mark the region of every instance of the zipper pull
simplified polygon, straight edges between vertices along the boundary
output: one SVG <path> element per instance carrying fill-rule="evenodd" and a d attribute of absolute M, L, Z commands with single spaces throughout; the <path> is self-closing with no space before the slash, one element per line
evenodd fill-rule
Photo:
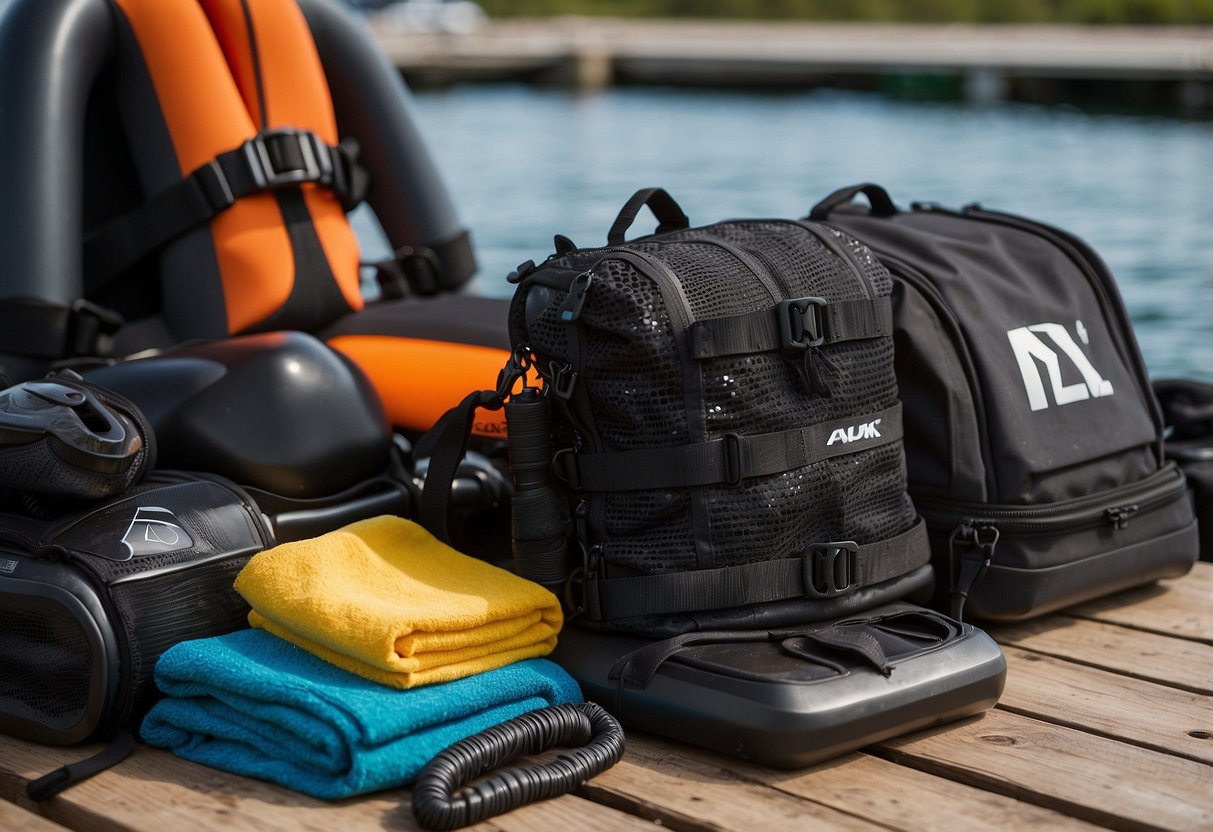
<path fill-rule="evenodd" d="M 958 622 L 962 620 L 963 607 L 968 595 L 984 576 L 991 562 L 1001 532 L 994 525 L 964 518 L 949 536 L 949 561 L 951 573 L 951 594 L 950 615 Z"/>
<path fill-rule="evenodd" d="M 1116 530 L 1123 530 L 1127 527 L 1129 519 L 1140 510 L 1139 505 L 1135 503 L 1122 506 L 1110 508 L 1105 511 L 1105 515 L 1112 524 Z"/>
<path fill-rule="evenodd" d="M 585 302 L 587 293 L 593 279 L 592 271 L 585 271 L 574 278 L 565 301 L 558 311 L 558 317 L 562 323 L 570 323 L 576 321 L 579 317 Z"/>

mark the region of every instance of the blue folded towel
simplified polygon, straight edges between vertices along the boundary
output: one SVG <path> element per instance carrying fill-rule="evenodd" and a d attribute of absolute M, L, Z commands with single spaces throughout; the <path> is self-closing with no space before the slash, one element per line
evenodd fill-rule
<path fill-rule="evenodd" d="M 266 780 L 321 798 L 336 799 L 408 783 L 435 754 L 461 739 L 541 706 L 583 701 L 577 684 L 562 668 L 544 659 L 526 660 L 454 681 L 406 690 L 390 688 L 344 671 L 263 630 L 244 630 L 226 635 L 180 643 L 164 653 L 155 667 L 155 683 L 169 696 L 156 704 L 144 720 L 141 733 L 148 743 L 173 750 L 178 756 L 222 770 Z"/>

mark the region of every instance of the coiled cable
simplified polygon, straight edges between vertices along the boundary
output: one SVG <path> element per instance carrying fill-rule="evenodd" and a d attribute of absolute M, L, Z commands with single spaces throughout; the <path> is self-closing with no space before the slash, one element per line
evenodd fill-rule
<path fill-rule="evenodd" d="M 544 707 L 527 713 L 455 743 L 432 759 L 419 773 L 412 791 L 412 809 L 417 823 L 428 830 L 450 830 L 473 824 L 532 802 L 570 793 L 580 784 L 614 765 L 622 756 L 625 741 L 621 726 L 608 712 L 593 702 Z M 473 786 L 466 785 L 471 779 L 519 757 L 538 753 L 555 746 L 577 746 L 542 764 L 506 767 Z"/>

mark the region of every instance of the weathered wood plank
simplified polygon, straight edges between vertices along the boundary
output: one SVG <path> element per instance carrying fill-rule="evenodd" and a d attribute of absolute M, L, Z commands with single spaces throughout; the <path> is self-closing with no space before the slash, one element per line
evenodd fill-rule
<path fill-rule="evenodd" d="M 806 769 L 791 771 L 768 768 L 683 745 L 677 767 L 687 765 L 683 760 L 697 759 L 700 766 L 717 766 L 722 783 L 735 778 L 764 785 L 899 830 L 931 832 L 942 829 L 1000 832 L 1008 829 L 1095 830 L 1094 826 L 1052 811 L 859 752 Z M 629 757 L 655 765 L 672 761 L 669 744 L 652 736 L 635 734 L 629 737 Z"/>
<path fill-rule="evenodd" d="M 1165 753 L 1213 764 L 1213 696 L 1184 691 L 1098 669 L 1075 664 L 1012 647 L 1003 647 L 1008 663 L 1007 685 L 998 707 L 1046 721 L 1099 734 Z"/>
<path fill-rule="evenodd" d="M 1067 609 L 1066 614 L 1213 644 L 1213 563 L 1199 562 L 1188 575 L 1093 601 Z"/>
<path fill-rule="evenodd" d="M 43 817 L 14 804 L 0 800 L 0 830 L 9 830 L 13 832 L 64 832 L 66 828 Z"/>
<path fill-rule="evenodd" d="M 141 746 L 122 764 L 74 787 L 41 805 L 40 809 L 48 818 L 80 832 L 163 832 L 180 829 L 220 832 L 263 832 L 301 830 L 353 832 L 418 831 L 405 788 L 330 804 L 269 784 L 196 765 L 159 750 Z M 496 830 L 573 829 L 606 832 L 652 828 L 641 820 L 573 795 L 527 807 L 470 829 L 486 832 Z M 0 735 L 0 798 L 19 804 L 27 803 L 23 789 L 28 781 L 69 761 L 81 759 L 97 747 L 63 749 L 36 745 Z"/>
<path fill-rule="evenodd" d="M 773 788 L 736 774 L 728 758 L 709 755 L 685 745 L 646 738 L 633 731 L 624 760 L 582 787 L 581 793 L 595 801 L 660 822 L 665 828 L 682 831 L 708 829 L 718 832 L 751 832 L 762 829 L 875 830 L 886 827 Z"/>
<path fill-rule="evenodd" d="M 1114 829 L 1206 832 L 1213 827 L 1213 766 L 1169 755 L 996 709 L 970 721 L 882 743 L 873 751 L 894 761 L 1043 806 Z"/>
<path fill-rule="evenodd" d="M 1013 646 L 1087 665 L 1199 693 L 1213 694 L 1213 645 L 1065 615 L 1054 615 L 1026 622 L 988 627 L 987 631 L 1003 646 Z M 1210 615 L 1213 615 L 1213 598 L 1210 598 Z"/>

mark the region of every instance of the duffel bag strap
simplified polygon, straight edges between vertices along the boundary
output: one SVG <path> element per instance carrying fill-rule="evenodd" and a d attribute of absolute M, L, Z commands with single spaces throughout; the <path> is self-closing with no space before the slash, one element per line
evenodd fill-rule
<path fill-rule="evenodd" d="M 930 555 L 925 524 L 920 518 L 910 529 L 894 537 L 863 545 L 848 541 L 809 544 L 801 556 L 712 569 L 615 578 L 599 577 L 599 563 L 586 564 L 584 607 L 592 620 L 619 619 L 646 615 L 683 613 L 797 599 L 826 599 L 850 594 L 858 589 L 888 581 L 928 564 Z"/>
<path fill-rule="evenodd" d="M 559 452 L 554 461 L 554 471 L 571 489 L 589 491 L 626 491 L 681 488 L 711 485 L 739 485 L 747 478 L 773 475 L 831 458 L 870 449 L 896 441 L 903 437 L 901 414 L 903 406 L 899 403 L 873 416 L 829 421 L 795 429 L 756 435 L 731 434 L 704 442 L 671 447 L 597 453 Z"/>
<path fill-rule="evenodd" d="M 823 199 L 812 208 L 808 219 L 815 221 L 826 221 L 833 210 L 852 202 L 861 193 L 868 198 L 871 207 L 869 212 L 874 216 L 891 216 L 897 213 L 897 208 L 886 190 L 881 186 L 871 183 L 862 183 L 856 185 L 840 188 Z"/>

